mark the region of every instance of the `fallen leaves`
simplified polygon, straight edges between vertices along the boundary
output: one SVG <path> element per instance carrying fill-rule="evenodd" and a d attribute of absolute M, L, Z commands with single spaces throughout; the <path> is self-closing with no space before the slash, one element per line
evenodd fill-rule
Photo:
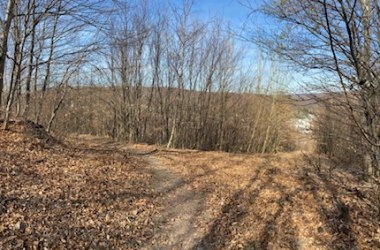
<path fill-rule="evenodd" d="M 188 154 L 178 155 L 165 153 L 160 154 L 161 159 L 167 168 L 174 172 L 179 173 L 186 183 L 193 188 L 193 192 L 205 194 L 207 205 L 197 219 L 196 223 L 203 226 L 197 230 L 203 235 L 195 246 L 206 249 L 345 249 L 355 247 L 359 249 L 377 249 L 380 243 L 378 231 L 379 225 L 375 209 L 368 205 L 374 203 L 370 194 L 370 190 L 357 190 L 362 194 L 358 196 L 355 192 L 347 192 L 348 187 L 357 187 L 361 184 L 351 175 L 340 169 L 336 169 L 331 177 L 318 174 L 302 160 L 302 154 L 295 153 L 259 156 L 240 155 L 217 152 L 199 152 L 196 156 Z M 349 222 L 341 215 L 345 207 L 349 207 Z M 327 164 L 320 169 L 325 173 L 329 172 Z M 206 215 L 211 215 L 209 219 Z"/>
<path fill-rule="evenodd" d="M 37 249 L 88 248 L 100 247 L 107 248 L 138 248 L 151 236 L 152 228 L 151 217 L 155 213 L 155 208 L 150 197 L 152 192 L 149 187 L 150 174 L 137 171 L 136 166 L 144 167 L 144 162 L 131 157 L 127 162 L 124 157 L 116 152 L 112 154 L 98 150 L 83 150 L 61 144 L 45 133 L 42 128 L 31 123 L 16 123 L 11 126 L 10 131 L 0 131 L 0 249 L 27 248 Z"/>
<path fill-rule="evenodd" d="M 256 156 L 210 152 L 161 151 L 154 156 L 161 164 L 155 168 L 146 165 L 155 163 L 142 156 L 136 158 L 132 154 L 127 157 L 119 150 L 126 145 L 114 143 L 101 144 L 102 140 L 92 144 L 85 142 L 70 146 L 58 142 L 33 123 L 16 123 L 11 125 L 10 131 L 0 131 L 0 249 L 80 249 L 84 248 L 123 249 L 135 249 L 174 245 L 179 249 L 190 246 L 208 249 L 326 249 L 355 247 L 361 249 L 380 249 L 380 230 L 370 190 L 360 187 L 360 183 L 352 176 L 337 168 L 331 176 L 323 175 L 328 172 L 328 166 L 322 166 L 321 173 L 316 173 L 298 153 Z M 139 152 L 145 149 L 143 145 L 133 145 L 130 149 Z M 176 240 L 165 236 L 169 232 L 179 236 Z"/>

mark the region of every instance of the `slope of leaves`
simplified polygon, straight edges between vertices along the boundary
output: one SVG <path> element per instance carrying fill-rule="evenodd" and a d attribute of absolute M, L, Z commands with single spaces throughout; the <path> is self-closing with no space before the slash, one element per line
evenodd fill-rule
<path fill-rule="evenodd" d="M 9 131 L 0 131 L 0 249 L 20 249 L 25 248 L 40 249 L 47 248 L 51 249 L 74 248 L 138 248 L 142 241 L 151 238 L 153 225 L 150 219 L 155 210 L 150 198 L 153 194 L 148 185 L 151 176 L 139 170 L 143 165 L 142 161 L 126 156 L 119 152 L 106 151 L 94 148 L 88 149 L 73 148 L 59 143 L 44 132 L 43 128 L 29 122 L 12 123 Z"/>

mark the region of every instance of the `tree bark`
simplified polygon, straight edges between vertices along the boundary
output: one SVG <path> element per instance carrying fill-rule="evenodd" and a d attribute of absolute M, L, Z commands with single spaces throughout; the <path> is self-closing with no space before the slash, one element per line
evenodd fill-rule
<path fill-rule="evenodd" d="M 7 5 L 6 11 L 5 18 L 2 24 L 2 31 L 0 34 L 0 110 L 1 112 L 2 102 L 2 98 L 4 86 L 4 77 L 5 69 L 6 57 L 8 49 L 8 37 L 11 24 L 14 13 L 15 3 L 16 0 L 8 0 Z"/>

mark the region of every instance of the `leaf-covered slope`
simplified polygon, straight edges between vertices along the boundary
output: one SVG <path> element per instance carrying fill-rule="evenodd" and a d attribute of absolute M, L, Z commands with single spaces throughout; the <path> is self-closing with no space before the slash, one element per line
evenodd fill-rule
<path fill-rule="evenodd" d="M 133 158 L 126 157 L 122 153 L 93 148 L 87 149 L 80 149 L 55 143 L 50 143 L 54 140 L 40 128 L 32 123 L 13 123 L 9 131 L 0 131 L 0 249 L 42 248 L 46 247 L 50 249 L 69 248 L 91 248 L 95 247 L 114 248 L 136 248 L 147 238 L 151 237 L 152 233 L 151 216 L 154 211 L 151 197 L 153 192 L 147 188 L 150 179 L 150 175 L 138 170 L 144 163 Z"/>

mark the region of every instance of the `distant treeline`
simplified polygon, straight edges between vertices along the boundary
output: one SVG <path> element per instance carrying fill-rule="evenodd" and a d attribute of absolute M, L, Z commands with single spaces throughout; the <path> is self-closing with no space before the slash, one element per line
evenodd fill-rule
<path fill-rule="evenodd" d="M 287 96 L 279 94 L 275 96 L 229 93 L 207 93 L 191 91 L 184 91 L 184 101 L 182 110 L 176 109 L 172 104 L 178 102 L 178 89 L 162 89 L 160 93 L 156 88 L 143 88 L 139 106 L 130 106 L 134 109 L 130 114 L 123 104 L 121 87 L 116 88 L 96 87 L 70 89 L 53 126 L 53 130 L 62 134 L 89 134 L 114 137 L 116 139 L 132 142 L 167 145 L 179 148 L 189 148 L 205 150 L 220 150 L 234 152 L 267 152 L 286 151 L 294 149 L 294 140 L 290 138 L 293 125 L 289 122 L 293 115 Z M 42 113 L 42 121 L 48 121 L 50 116 L 50 109 L 46 108 Z M 55 93 L 51 91 L 48 95 L 46 107 L 52 106 L 48 102 L 53 102 Z"/>

